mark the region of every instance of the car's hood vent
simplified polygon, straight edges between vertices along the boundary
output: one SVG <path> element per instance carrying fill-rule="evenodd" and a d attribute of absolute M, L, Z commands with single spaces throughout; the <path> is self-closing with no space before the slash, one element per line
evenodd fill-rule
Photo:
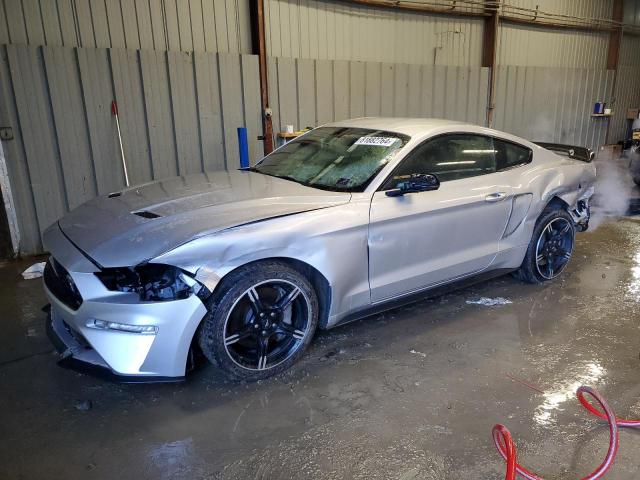
<path fill-rule="evenodd" d="M 148 211 L 136 211 L 138 212 L 133 212 L 134 214 L 144 218 L 151 219 L 153 219 L 161 217 L 161 215 Z"/>

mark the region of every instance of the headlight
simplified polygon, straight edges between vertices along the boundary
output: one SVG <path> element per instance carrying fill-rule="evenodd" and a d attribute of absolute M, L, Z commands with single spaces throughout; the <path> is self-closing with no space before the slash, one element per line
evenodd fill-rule
<path fill-rule="evenodd" d="M 208 290 L 201 284 L 182 270 L 174 266 L 150 263 L 134 267 L 116 268 L 106 268 L 95 274 L 109 290 L 114 291 L 138 293 L 142 301 L 163 301 L 184 299 L 195 293 L 202 298 L 207 296 Z"/>

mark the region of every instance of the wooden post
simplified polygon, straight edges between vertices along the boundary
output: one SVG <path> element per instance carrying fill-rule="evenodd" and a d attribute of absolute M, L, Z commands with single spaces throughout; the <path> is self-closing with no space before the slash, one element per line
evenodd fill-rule
<path fill-rule="evenodd" d="M 273 151 L 273 139 L 272 112 L 269 103 L 269 97 L 266 46 L 265 33 L 264 10 L 264 0 L 253 0 L 250 5 L 252 40 L 253 53 L 259 55 L 260 91 L 262 116 L 263 134 L 262 138 L 265 156 Z"/>
<path fill-rule="evenodd" d="M 610 32 L 608 47 L 607 64 L 607 69 L 616 70 L 618 65 L 620 47 L 622 38 L 622 26 L 617 26 L 614 30 Z M 612 20 L 621 23 L 623 22 L 624 8 L 623 0 L 614 0 L 612 15 Z"/>

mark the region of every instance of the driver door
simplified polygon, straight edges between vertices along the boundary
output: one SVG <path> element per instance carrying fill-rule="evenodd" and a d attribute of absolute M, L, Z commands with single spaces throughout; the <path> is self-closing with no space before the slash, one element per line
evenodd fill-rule
<path fill-rule="evenodd" d="M 415 148 L 400 164 L 378 192 L 373 195 L 370 212 L 369 243 L 369 276 L 372 303 L 375 303 L 450 281 L 483 270 L 490 266 L 498 252 L 500 239 L 506 226 L 511 208 L 511 187 L 501 182 L 502 175 L 496 172 L 496 162 L 493 141 L 490 137 L 468 134 L 448 134 L 429 140 Z M 409 193 L 399 196 L 387 196 L 385 191 L 394 188 L 396 184 L 408 175 L 434 173 L 440 181 L 439 190 Z"/>

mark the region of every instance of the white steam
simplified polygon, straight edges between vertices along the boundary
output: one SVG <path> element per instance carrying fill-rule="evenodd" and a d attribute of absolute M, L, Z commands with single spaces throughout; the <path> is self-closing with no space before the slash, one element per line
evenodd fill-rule
<path fill-rule="evenodd" d="M 595 189 L 595 194 L 592 200 L 590 230 L 598 228 L 601 224 L 609 218 L 614 218 L 624 216 L 628 214 L 631 201 L 640 194 L 633 180 L 630 166 L 640 165 L 640 154 L 629 151 L 620 154 L 608 149 L 599 152 L 594 161 L 597 169 L 597 175 Z"/>

